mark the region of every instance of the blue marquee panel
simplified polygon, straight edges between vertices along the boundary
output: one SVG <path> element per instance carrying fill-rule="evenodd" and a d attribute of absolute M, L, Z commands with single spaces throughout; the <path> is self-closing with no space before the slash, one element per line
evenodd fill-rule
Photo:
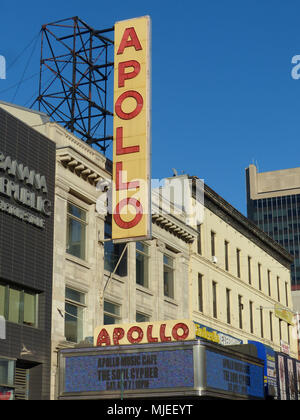
<path fill-rule="evenodd" d="M 206 364 L 207 386 L 214 389 L 226 391 L 245 396 L 260 398 L 264 398 L 263 367 L 235 358 L 228 357 L 218 353 L 207 350 L 206 353 Z"/>
<path fill-rule="evenodd" d="M 65 387 L 64 392 L 68 393 L 109 391 L 147 389 L 190 387 L 194 387 L 194 374 L 193 349 L 181 349 L 179 350 L 148 352 L 124 353 L 96 355 L 71 356 L 66 358 L 65 375 Z"/>

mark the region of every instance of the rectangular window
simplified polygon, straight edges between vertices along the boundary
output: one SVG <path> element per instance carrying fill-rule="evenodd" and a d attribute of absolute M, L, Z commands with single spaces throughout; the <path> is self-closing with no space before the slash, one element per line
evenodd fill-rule
<path fill-rule="evenodd" d="M 142 313 L 136 312 L 136 322 L 148 322 L 150 321 L 150 317 L 149 316 Z"/>
<path fill-rule="evenodd" d="M 72 204 L 68 203 L 67 224 L 67 247 L 66 252 L 74 256 L 84 260 L 86 255 L 86 212 L 78 207 Z"/>
<path fill-rule="evenodd" d="M 253 302 L 251 301 L 249 301 L 249 306 L 250 322 L 250 333 L 254 334 L 253 333 L 254 331 L 253 316 Z"/>
<path fill-rule="evenodd" d="M 73 289 L 66 287 L 65 292 L 65 336 L 67 341 L 73 342 L 77 343 L 83 340 L 83 323 L 85 304 L 85 294 Z"/>
<path fill-rule="evenodd" d="M 163 259 L 163 267 L 164 287 L 164 296 L 171 298 L 174 298 L 174 259 L 168 255 L 164 254 Z"/>
<path fill-rule="evenodd" d="M 267 270 L 267 274 L 268 286 L 268 293 L 270 297 L 271 295 L 271 275 L 270 270 Z"/>
<path fill-rule="evenodd" d="M 277 294 L 278 302 L 280 302 L 280 279 L 277 275 Z"/>
<path fill-rule="evenodd" d="M 149 286 L 149 247 L 145 244 L 141 242 L 136 242 L 136 283 L 143 286 L 144 287 L 148 288 Z"/>
<path fill-rule="evenodd" d="M 243 327 L 243 315 L 242 313 L 243 309 L 242 296 L 240 295 L 238 295 L 238 304 L 239 320 L 239 328 L 242 329 Z"/>
<path fill-rule="evenodd" d="M 202 241 L 201 230 L 202 226 L 203 225 L 199 224 L 197 226 L 198 235 L 197 240 L 197 251 L 199 255 L 202 255 Z"/>
<path fill-rule="evenodd" d="M 15 360 L 1 359 L 0 357 L 0 383 L 1 385 L 12 386 L 13 388 L 14 384 Z"/>
<path fill-rule="evenodd" d="M 261 275 L 261 265 L 262 264 L 258 263 L 258 283 L 260 292 L 262 290 Z"/>
<path fill-rule="evenodd" d="M 199 273 L 198 274 L 198 310 L 201 312 L 203 312 L 203 275 Z"/>
<path fill-rule="evenodd" d="M 37 313 L 37 301 L 38 295 L 33 293 L 25 292 L 24 290 L 24 316 L 23 323 L 30 326 L 34 326 L 37 325 L 37 317 L 36 319 Z"/>
<path fill-rule="evenodd" d="M 229 245 L 228 241 L 225 240 L 224 242 L 225 260 L 225 270 L 228 271 L 229 271 Z"/>
<path fill-rule="evenodd" d="M 231 307 L 230 296 L 231 292 L 230 289 L 226 289 L 226 299 L 227 315 L 227 323 L 230 324 L 231 322 Z"/>
<path fill-rule="evenodd" d="M 104 269 L 110 272 L 116 272 L 114 273 L 121 277 L 127 276 L 127 249 L 123 254 L 124 248 L 127 245 L 124 243 L 112 243 L 114 242 L 109 240 L 104 242 Z M 105 221 L 105 239 L 111 239 L 112 232 L 111 217 L 112 216 L 108 216 Z"/>
<path fill-rule="evenodd" d="M 270 327 L 270 340 L 273 341 L 273 313 L 271 312 L 269 313 Z"/>
<path fill-rule="evenodd" d="M 216 236 L 215 232 L 211 231 L 211 256 L 215 256 L 216 255 L 215 250 L 215 236 Z"/>
<path fill-rule="evenodd" d="M 263 309 L 264 308 L 260 307 L 260 318 L 261 334 L 262 339 L 264 337 L 264 333 L 263 318 Z"/>
<path fill-rule="evenodd" d="M 251 286 L 252 281 L 251 274 L 251 258 L 252 257 L 248 256 L 248 282 Z"/>
<path fill-rule="evenodd" d="M 285 291 L 286 303 L 287 308 L 289 303 L 288 296 L 288 284 L 289 283 L 285 282 Z"/>
<path fill-rule="evenodd" d="M 212 289 L 213 305 L 213 317 L 216 318 L 217 318 L 217 283 L 213 281 L 212 284 Z"/>
<path fill-rule="evenodd" d="M 0 284 L 0 315 L 3 316 L 5 315 L 5 296 L 6 286 Z"/>
<path fill-rule="evenodd" d="M 4 316 L 5 319 L 11 322 L 30 326 L 37 327 L 38 323 L 38 293 L 33 292 L 12 286 L 2 283 L 0 286 L 0 315 Z"/>
<path fill-rule="evenodd" d="M 10 321 L 16 323 L 20 323 L 21 321 L 20 317 L 21 313 L 20 314 L 21 304 L 21 290 L 18 290 L 11 288 L 9 290 L 9 302 L 8 321 Z"/>
<path fill-rule="evenodd" d="M 240 249 L 236 249 L 236 253 L 237 269 L 237 277 L 240 278 L 241 278 L 240 263 Z"/>
<path fill-rule="evenodd" d="M 279 336 L 280 342 L 282 339 L 282 321 L 283 320 L 279 319 Z"/>
<path fill-rule="evenodd" d="M 120 305 L 116 304 L 106 301 L 104 301 L 104 325 L 107 325 L 120 323 L 121 318 L 120 315 L 121 310 Z"/>

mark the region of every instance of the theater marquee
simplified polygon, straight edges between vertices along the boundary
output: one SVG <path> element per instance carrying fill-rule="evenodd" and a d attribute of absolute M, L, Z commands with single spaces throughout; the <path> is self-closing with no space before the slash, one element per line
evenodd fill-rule
<path fill-rule="evenodd" d="M 150 136 L 150 16 L 117 22 L 115 26 L 114 88 L 114 120 L 113 175 L 112 240 L 146 239 L 151 237 L 151 223 L 150 146 L 151 141 Z"/>

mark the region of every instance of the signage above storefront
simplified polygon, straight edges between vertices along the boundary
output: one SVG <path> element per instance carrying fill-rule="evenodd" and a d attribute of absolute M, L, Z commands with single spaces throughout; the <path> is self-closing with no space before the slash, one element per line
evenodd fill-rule
<path fill-rule="evenodd" d="M 48 192 L 46 180 L 45 176 L 38 173 L 34 170 L 5 154 L 0 151 L 0 195 L 5 199 L 0 199 L 0 211 L 2 211 L 41 228 L 44 228 L 44 218 L 39 216 L 50 216 L 52 204 L 47 197 Z M 34 210 L 35 214 L 27 210 Z"/>
<path fill-rule="evenodd" d="M 150 160 L 151 156 L 150 115 L 150 16 L 145 16 L 139 18 L 117 22 L 115 26 L 114 88 L 114 126 L 113 159 L 112 217 L 112 239 L 120 241 L 151 238 L 151 177 L 150 172 L 151 164 Z"/>
<path fill-rule="evenodd" d="M 168 321 L 152 322 L 146 322 L 131 324 L 108 325 L 96 327 L 94 333 L 94 346 L 109 346 L 118 345 L 139 344 L 154 343 L 178 341 L 189 340 L 195 339 L 195 324 L 190 320 L 166 320 Z"/>
<path fill-rule="evenodd" d="M 294 325 L 294 312 L 293 312 L 289 309 L 285 308 L 279 304 L 276 304 L 275 307 L 275 316 L 291 325 Z"/>
<path fill-rule="evenodd" d="M 201 324 L 197 322 L 195 322 L 196 330 L 196 338 L 200 338 L 217 344 L 226 345 L 238 345 L 243 343 L 243 341 L 242 340 L 225 333 L 221 332 L 217 330 Z"/>

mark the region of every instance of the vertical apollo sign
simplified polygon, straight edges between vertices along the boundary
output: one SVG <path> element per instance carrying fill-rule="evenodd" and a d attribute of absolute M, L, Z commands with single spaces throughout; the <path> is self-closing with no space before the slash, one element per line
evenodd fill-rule
<path fill-rule="evenodd" d="M 114 82 L 114 127 L 113 160 L 112 229 L 112 239 L 120 241 L 125 240 L 146 239 L 151 237 L 151 161 L 150 102 L 150 16 L 145 16 L 138 18 L 117 22 L 115 26 Z"/>

